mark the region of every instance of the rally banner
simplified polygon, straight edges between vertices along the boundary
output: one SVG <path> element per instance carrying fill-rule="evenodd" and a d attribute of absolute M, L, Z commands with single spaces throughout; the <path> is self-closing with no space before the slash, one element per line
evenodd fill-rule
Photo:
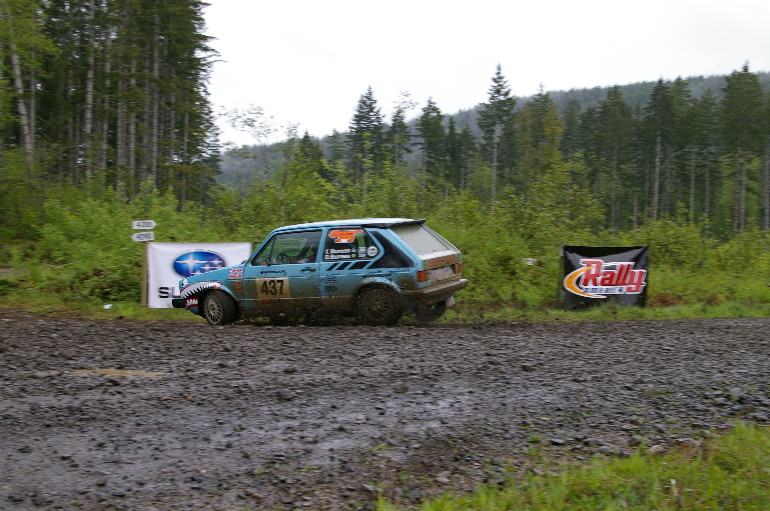
<path fill-rule="evenodd" d="M 585 307 L 610 301 L 625 306 L 646 306 L 649 247 L 604 247 L 562 246 L 563 274 L 562 286 L 563 306 L 565 310 Z"/>
<path fill-rule="evenodd" d="M 194 275 L 238 264 L 248 259 L 251 252 L 251 243 L 180 243 L 148 242 L 147 247 L 147 281 L 142 285 L 148 285 L 147 306 L 151 308 L 172 308 L 172 298 L 180 298 L 179 280 Z"/>

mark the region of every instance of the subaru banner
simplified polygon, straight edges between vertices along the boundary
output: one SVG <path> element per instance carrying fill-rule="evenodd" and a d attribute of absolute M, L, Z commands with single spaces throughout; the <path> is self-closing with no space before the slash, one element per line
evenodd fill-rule
<path fill-rule="evenodd" d="M 642 246 L 634 247 L 606 247 L 562 246 L 563 271 L 562 292 L 564 309 L 568 310 L 585 307 L 601 303 L 612 302 L 625 306 L 646 306 L 649 247 Z"/>
<path fill-rule="evenodd" d="M 149 242 L 147 246 L 147 270 L 148 274 L 147 283 L 147 306 L 151 308 L 172 308 L 172 298 L 179 298 L 180 294 L 178 284 L 181 279 L 202 273 L 238 264 L 248 259 L 251 252 L 251 243 L 193 243 Z"/>

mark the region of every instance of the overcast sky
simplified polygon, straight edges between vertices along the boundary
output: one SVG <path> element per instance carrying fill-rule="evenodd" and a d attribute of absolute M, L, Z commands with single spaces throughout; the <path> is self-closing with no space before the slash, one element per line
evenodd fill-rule
<path fill-rule="evenodd" d="M 369 86 L 388 120 L 401 93 L 406 91 L 418 105 L 407 117 L 415 117 L 430 96 L 445 115 L 485 102 L 496 66 L 500 64 L 515 97 L 535 95 L 541 85 L 546 91 L 614 85 L 690 76 L 730 74 L 748 61 L 752 71 L 770 71 L 770 1 L 766 0 L 518 0 L 208 0 L 211 5 L 203 10 L 212 47 L 220 54 L 210 81 L 211 101 L 217 109 L 243 109 L 252 105 L 262 107 L 278 127 L 298 123 L 300 136 L 306 131 L 317 138 L 347 129 L 359 99 Z M 251 136 L 224 128 L 221 142 L 257 143 Z"/>

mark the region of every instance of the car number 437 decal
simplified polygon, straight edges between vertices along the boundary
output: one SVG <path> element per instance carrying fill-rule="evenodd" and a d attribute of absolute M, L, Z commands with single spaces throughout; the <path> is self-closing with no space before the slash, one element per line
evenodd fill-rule
<path fill-rule="evenodd" d="M 290 298 L 289 279 L 285 277 L 282 278 L 272 278 L 256 279 L 257 293 L 258 298 Z"/>

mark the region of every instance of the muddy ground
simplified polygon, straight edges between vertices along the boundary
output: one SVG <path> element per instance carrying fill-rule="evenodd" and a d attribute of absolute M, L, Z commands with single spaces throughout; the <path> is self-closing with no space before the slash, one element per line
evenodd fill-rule
<path fill-rule="evenodd" d="M 582 323 L 445 325 L 278 327 L 242 323 L 217 329 L 195 322 L 91 321 L 32 317 L 0 310 L 0 509 L 368 509 L 378 493 L 406 507 L 440 493 L 471 490 L 479 484 L 497 484 L 506 473 L 533 470 L 540 452 L 573 459 L 619 455 L 655 445 L 671 449 L 722 431 L 738 418 L 766 424 L 770 415 L 770 319 Z"/>

